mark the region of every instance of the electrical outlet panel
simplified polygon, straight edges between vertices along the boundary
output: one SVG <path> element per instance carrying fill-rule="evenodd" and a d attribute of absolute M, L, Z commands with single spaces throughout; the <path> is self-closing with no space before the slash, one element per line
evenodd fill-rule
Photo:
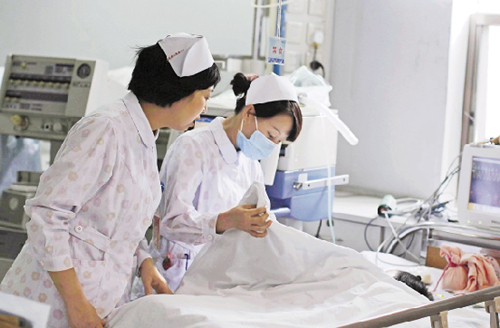
<path fill-rule="evenodd" d="M 319 16 L 323 16 L 325 11 L 325 0 L 310 0 L 309 5 L 309 15 Z"/>
<path fill-rule="evenodd" d="M 287 8 L 287 12 L 291 14 L 301 14 L 306 12 L 307 8 L 307 0 L 295 0 L 288 3 Z"/>
<path fill-rule="evenodd" d="M 324 25 L 320 23 L 310 23 L 308 24 L 307 37 L 307 41 L 306 41 L 308 45 L 312 45 L 313 41 L 313 37 L 315 32 L 318 31 L 324 32 Z"/>

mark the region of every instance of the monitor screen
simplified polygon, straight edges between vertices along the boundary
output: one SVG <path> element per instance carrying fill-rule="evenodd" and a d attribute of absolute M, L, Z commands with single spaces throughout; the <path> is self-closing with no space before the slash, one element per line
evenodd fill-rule
<path fill-rule="evenodd" d="M 472 166 L 469 197 L 468 210 L 470 210 L 485 213 L 496 214 L 500 214 L 500 159 L 491 158 L 473 157 L 472 160 Z"/>
<path fill-rule="evenodd" d="M 457 199 L 458 220 L 461 224 L 468 225 L 490 230 L 493 229 L 500 230 L 500 146 L 486 145 L 466 145 L 463 150 Z"/>

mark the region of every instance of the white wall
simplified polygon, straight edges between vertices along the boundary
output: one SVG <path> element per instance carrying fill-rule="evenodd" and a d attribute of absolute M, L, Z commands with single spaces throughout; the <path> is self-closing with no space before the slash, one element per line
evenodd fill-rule
<path fill-rule="evenodd" d="M 191 0 L 187 1 L 171 0 L 143 0 L 139 1 L 129 0 L 18 0 L 14 1 L 4 0 L 0 2 L 0 66 L 4 65 L 6 54 L 12 53 L 64 57 L 82 57 L 103 59 L 109 62 L 111 69 L 134 64 L 135 47 L 150 45 L 169 34 L 183 31 L 206 35 L 213 54 L 251 55 L 254 10 L 250 1 L 218 0 Z"/>
<path fill-rule="evenodd" d="M 452 8 L 452 0 L 336 0 L 335 9 L 331 80 L 333 87 L 331 98 L 333 107 L 339 110 L 339 115 L 360 139 L 358 146 L 350 146 L 340 138 L 336 174 L 350 173 L 350 189 L 378 195 L 390 193 L 397 197 L 408 196 L 427 198 L 438 185 L 441 179 L 447 99 L 448 70 Z"/>

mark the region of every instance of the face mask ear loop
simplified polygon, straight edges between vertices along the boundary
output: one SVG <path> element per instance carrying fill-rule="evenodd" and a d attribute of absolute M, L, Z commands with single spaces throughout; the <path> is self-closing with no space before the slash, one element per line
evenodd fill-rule
<path fill-rule="evenodd" d="M 242 119 L 240 127 L 240 131 L 242 131 L 243 126 L 244 122 L 244 119 Z"/>
<path fill-rule="evenodd" d="M 255 120 L 256 130 L 258 130 L 257 116 L 255 114 L 254 116 Z"/>

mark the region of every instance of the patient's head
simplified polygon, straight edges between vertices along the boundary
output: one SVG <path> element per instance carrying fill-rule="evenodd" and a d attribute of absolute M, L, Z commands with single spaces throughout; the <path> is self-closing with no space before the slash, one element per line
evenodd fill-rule
<path fill-rule="evenodd" d="M 426 286 L 422 281 L 420 276 L 416 276 L 410 273 L 402 271 L 399 271 L 394 278 L 399 281 L 403 282 L 404 283 L 409 287 L 413 289 L 421 294 L 425 296 L 430 300 L 432 301 L 434 300 L 432 294 L 428 291 Z"/>

